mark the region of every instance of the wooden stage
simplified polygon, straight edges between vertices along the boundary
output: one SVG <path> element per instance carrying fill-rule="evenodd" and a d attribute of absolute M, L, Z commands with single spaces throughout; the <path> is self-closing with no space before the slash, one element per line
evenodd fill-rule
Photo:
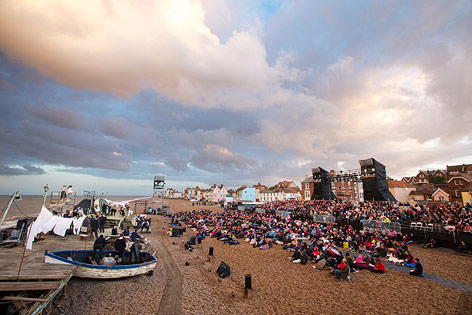
<path fill-rule="evenodd" d="M 61 237 L 56 235 L 43 235 L 41 240 L 33 243 L 33 249 L 25 251 L 22 265 L 20 271 L 20 265 L 24 249 L 24 245 L 11 248 L 0 248 L 0 313 L 3 313 L 8 302 L 15 303 L 16 308 L 21 309 L 20 314 L 46 314 L 50 312 L 53 300 L 62 294 L 66 284 L 72 276 L 75 266 L 48 264 L 44 262 L 44 254 L 45 250 L 49 251 L 68 250 L 93 249 L 93 240 L 84 241 L 77 235 L 69 235 L 65 237 Z"/>

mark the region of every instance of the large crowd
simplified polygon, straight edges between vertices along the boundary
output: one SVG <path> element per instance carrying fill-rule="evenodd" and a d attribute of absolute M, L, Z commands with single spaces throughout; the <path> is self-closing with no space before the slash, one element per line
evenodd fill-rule
<path fill-rule="evenodd" d="M 264 213 L 247 211 L 228 210 L 218 213 L 203 210 L 177 213 L 172 216 L 172 222 L 182 221 L 190 228 L 196 232 L 196 238 L 212 237 L 231 245 L 244 241 L 249 243 L 255 248 L 266 251 L 274 246 L 279 246 L 291 253 L 289 259 L 294 263 L 306 264 L 313 263 L 313 269 L 320 270 L 328 267 L 338 279 L 363 269 L 367 269 L 373 272 L 381 273 L 385 272 L 385 267 L 380 258 L 387 256 L 392 263 L 401 264 L 412 268 L 413 275 L 422 275 L 422 266 L 417 257 L 413 257 L 408 249 L 408 245 L 416 241 L 412 235 L 405 236 L 392 230 L 387 233 L 377 232 L 372 233 L 354 229 L 351 225 L 323 224 L 314 222 L 301 215 L 307 211 L 304 207 L 298 214 L 298 219 L 293 216 L 280 216 L 270 210 Z M 277 203 L 279 211 L 283 205 L 285 212 L 295 206 L 296 202 Z M 265 204 L 269 208 L 275 205 Z"/>
<path fill-rule="evenodd" d="M 333 216 L 339 221 L 356 222 L 362 222 L 365 220 L 369 220 L 389 222 L 410 222 L 408 221 L 420 222 L 425 225 L 431 223 L 446 226 L 453 226 L 457 232 L 463 232 L 472 233 L 472 207 L 470 204 L 462 205 L 453 203 L 431 204 L 423 205 L 419 204 L 415 205 L 374 202 L 365 202 L 361 203 L 357 202 L 321 201 L 274 201 L 258 206 L 266 211 L 287 211 L 296 216 L 303 217 L 308 217 L 314 214 Z"/>

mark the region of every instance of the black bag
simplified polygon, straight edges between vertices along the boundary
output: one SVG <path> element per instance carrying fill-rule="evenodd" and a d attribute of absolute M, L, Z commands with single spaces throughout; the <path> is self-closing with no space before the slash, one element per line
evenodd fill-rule
<path fill-rule="evenodd" d="M 227 264 L 222 261 L 220 265 L 217 270 L 217 273 L 220 278 L 225 278 L 230 276 L 230 268 Z"/>

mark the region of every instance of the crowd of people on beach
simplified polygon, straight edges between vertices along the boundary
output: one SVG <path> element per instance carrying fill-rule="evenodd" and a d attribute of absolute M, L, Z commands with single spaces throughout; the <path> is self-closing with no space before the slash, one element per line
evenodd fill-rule
<path fill-rule="evenodd" d="M 472 233 L 472 206 L 469 204 L 464 205 L 452 203 L 433 204 L 421 205 L 397 204 L 386 202 L 350 202 L 330 201 L 326 200 L 322 201 L 294 201 L 277 201 L 269 202 L 258 206 L 266 211 L 287 211 L 299 216 L 310 216 L 314 214 L 333 216 L 340 220 L 344 220 L 348 222 L 361 222 L 364 220 L 375 220 L 387 222 L 403 222 L 410 221 L 421 222 L 425 224 L 431 223 L 454 227 L 456 231 L 461 232 Z"/>
<path fill-rule="evenodd" d="M 196 232 L 196 238 L 212 237 L 224 242 L 229 245 L 235 245 L 242 241 L 247 242 L 257 249 L 266 250 L 278 245 L 290 253 L 289 261 L 299 264 L 307 264 L 312 263 L 315 270 L 327 268 L 339 279 L 345 277 L 352 272 L 357 272 L 364 269 L 377 273 L 385 273 L 385 266 L 380 258 L 388 258 L 393 263 L 410 267 L 413 275 L 422 275 L 422 266 L 418 257 L 413 257 L 408 250 L 408 244 L 415 243 L 415 238 L 411 236 L 406 236 L 392 230 L 387 233 L 376 232 L 372 233 L 354 229 L 351 225 L 323 224 L 314 222 L 301 214 L 305 213 L 306 209 L 294 212 L 299 216 L 279 216 L 275 213 L 268 211 L 264 213 L 229 210 L 218 213 L 204 210 L 188 212 L 181 212 L 173 215 L 172 220 L 176 222 L 181 221 L 187 225 Z M 284 208 L 293 207 L 295 203 L 291 202 L 286 204 Z M 265 207 L 271 207 L 275 204 L 266 204 Z M 292 208 L 292 215 L 296 208 Z"/>

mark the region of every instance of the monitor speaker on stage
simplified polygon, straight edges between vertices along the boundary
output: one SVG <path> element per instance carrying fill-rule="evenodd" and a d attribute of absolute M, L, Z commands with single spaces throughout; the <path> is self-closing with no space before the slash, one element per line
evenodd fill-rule
<path fill-rule="evenodd" d="M 317 168 L 313 168 L 312 170 L 314 185 L 314 191 L 312 195 L 312 200 L 334 200 L 337 198 L 332 191 L 331 187 L 330 178 L 329 172 L 320 167 Z"/>
<path fill-rule="evenodd" d="M 363 184 L 364 196 L 364 200 L 369 201 L 391 201 L 396 202 L 396 200 L 389 190 L 387 180 L 386 174 L 386 170 L 385 166 L 373 158 L 362 160 L 359 161 L 361 168 L 361 176 Z"/>

